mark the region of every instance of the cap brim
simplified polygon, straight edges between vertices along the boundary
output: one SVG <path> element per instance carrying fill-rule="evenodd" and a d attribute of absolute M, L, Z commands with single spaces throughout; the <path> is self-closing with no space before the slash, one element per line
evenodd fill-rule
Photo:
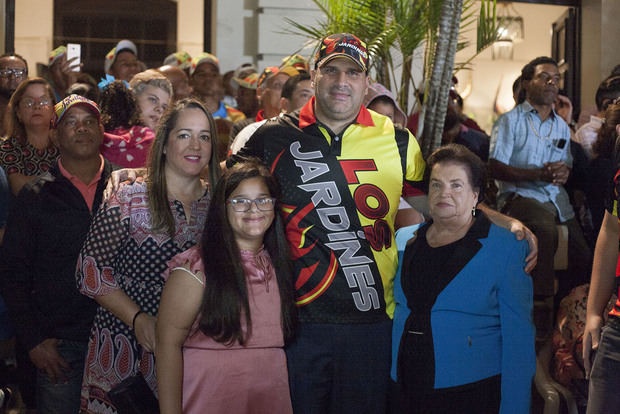
<path fill-rule="evenodd" d="M 333 59 L 342 57 L 348 59 L 356 64 L 365 72 L 367 71 L 367 68 L 360 62 L 349 55 L 345 53 L 334 53 L 326 57 L 317 64 L 317 68 L 321 67 Z"/>
<path fill-rule="evenodd" d="M 100 122 L 101 118 L 101 114 L 99 110 L 90 104 L 86 102 L 77 102 L 75 103 L 74 103 L 62 113 L 60 117 L 55 120 L 54 124 L 54 128 L 56 128 L 64 117 L 72 108 L 77 107 L 81 107 L 86 109 L 94 115 Z"/>
<path fill-rule="evenodd" d="M 137 48 L 135 44 L 131 41 L 127 40 L 122 40 L 117 43 L 115 56 L 122 51 L 127 50 L 131 51 L 135 55 L 137 55 Z"/>
<path fill-rule="evenodd" d="M 294 67 L 292 66 L 285 66 L 280 68 L 278 73 L 283 73 L 288 75 L 292 77 L 300 74 L 300 71 Z"/>
<path fill-rule="evenodd" d="M 233 80 L 239 87 L 243 87 L 247 89 L 253 89 L 253 90 L 257 89 L 257 82 L 254 82 L 253 84 L 246 81 L 244 79 L 236 78 L 232 77 Z"/>

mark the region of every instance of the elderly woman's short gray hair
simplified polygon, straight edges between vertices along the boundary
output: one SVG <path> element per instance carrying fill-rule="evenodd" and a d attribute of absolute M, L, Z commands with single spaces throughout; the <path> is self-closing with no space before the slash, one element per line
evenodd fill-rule
<path fill-rule="evenodd" d="M 157 87 L 168 93 L 172 98 L 173 94 L 173 89 L 171 83 L 164 75 L 157 71 L 152 69 L 147 70 L 139 73 L 134 76 L 129 83 L 130 87 L 138 98 L 145 90 L 149 86 Z"/>
<path fill-rule="evenodd" d="M 483 201 L 483 197 L 486 180 L 486 169 L 485 165 L 479 157 L 463 145 L 453 143 L 441 147 L 433 152 L 428 158 L 425 176 L 425 182 L 428 186 L 431 171 L 434 165 L 442 163 L 456 163 L 463 166 L 469 179 L 469 183 L 474 190 L 478 191 L 478 202 Z"/>

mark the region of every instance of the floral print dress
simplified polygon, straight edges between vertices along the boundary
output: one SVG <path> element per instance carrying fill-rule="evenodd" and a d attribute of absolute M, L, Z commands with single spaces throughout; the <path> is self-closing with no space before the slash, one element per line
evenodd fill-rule
<path fill-rule="evenodd" d="M 174 217 L 176 231 L 173 239 L 166 234 L 154 234 L 151 229 L 151 220 L 145 183 L 135 183 L 122 186 L 98 213 L 94 220 L 78 260 L 76 277 L 81 292 L 90 297 L 105 295 L 121 288 L 143 311 L 153 316 L 157 315 L 164 279 L 161 274 L 167 269 L 167 263 L 172 257 L 196 244 L 202 234 L 209 202 L 209 193 L 192 203 L 189 223 L 186 218 L 182 204 L 177 200 L 170 200 L 170 207 Z M 156 393 L 155 367 L 153 354 L 142 351 L 132 329 L 103 307 L 98 307 L 90 337 L 81 394 L 81 410 L 90 413 L 117 413 L 106 394 L 109 390 L 126 378 L 141 372 L 152 390 Z"/>
<path fill-rule="evenodd" d="M 37 176 L 46 173 L 55 163 L 59 156 L 59 151 L 57 147 L 51 144 L 46 148 L 42 149 L 38 149 L 31 144 L 25 139 L 14 137 L 10 137 L 0 142 L 0 165 L 5 171 L 7 175 L 18 173 L 29 176 Z"/>

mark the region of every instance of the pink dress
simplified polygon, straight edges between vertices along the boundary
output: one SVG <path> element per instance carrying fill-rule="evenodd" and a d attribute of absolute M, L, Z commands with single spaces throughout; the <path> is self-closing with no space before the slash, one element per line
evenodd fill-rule
<path fill-rule="evenodd" d="M 245 347 L 237 343 L 230 346 L 217 342 L 198 329 L 198 317 L 184 345 L 183 350 L 183 414 L 229 413 L 242 414 L 292 414 L 285 354 L 282 348 L 284 344 L 280 318 L 280 297 L 274 270 L 267 250 L 261 249 L 256 255 L 249 251 L 241 251 L 243 265 L 246 272 L 249 303 L 252 321 L 252 334 Z M 204 270 L 199 248 L 195 246 L 173 258 L 169 263 L 170 270 L 189 263 L 192 274 Z"/>
<path fill-rule="evenodd" d="M 145 166 L 147 161 L 149 151 L 155 138 L 154 131 L 147 127 L 143 126 L 134 126 L 130 128 L 120 127 L 104 134 L 104 141 L 100 149 L 103 156 L 112 163 L 124 168 L 140 168 Z"/>

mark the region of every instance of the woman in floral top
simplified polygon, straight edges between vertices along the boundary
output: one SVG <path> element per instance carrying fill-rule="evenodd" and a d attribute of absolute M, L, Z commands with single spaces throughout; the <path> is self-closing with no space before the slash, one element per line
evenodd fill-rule
<path fill-rule="evenodd" d="M 58 150 L 50 141 L 50 123 L 53 116 L 53 108 L 55 104 L 54 95 L 49 84 L 42 78 L 32 78 L 21 83 L 12 96 L 8 105 L 5 119 L 7 136 L 0 144 L 0 165 L 7 174 L 12 193 L 17 195 L 23 186 L 35 177 L 48 171 L 55 163 L 59 154 Z"/>
<path fill-rule="evenodd" d="M 106 393 L 123 380 L 140 372 L 156 393 L 155 365 L 152 352 L 155 346 L 155 322 L 164 281 L 161 274 L 167 267 L 167 261 L 177 254 L 196 244 L 204 226 L 210 196 L 207 185 L 200 180 L 200 172 L 209 164 L 210 185 L 220 177 L 216 151 L 212 151 L 212 135 L 215 131 L 213 119 L 198 100 L 182 100 L 164 116 L 153 145 L 146 181 L 123 185 L 111 198 L 95 217 L 78 261 L 77 280 L 82 293 L 95 299 L 101 306 L 97 312 L 91 334 L 82 388 L 81 410 L 90 413 L 115 413 L 116 409 Z"/>

